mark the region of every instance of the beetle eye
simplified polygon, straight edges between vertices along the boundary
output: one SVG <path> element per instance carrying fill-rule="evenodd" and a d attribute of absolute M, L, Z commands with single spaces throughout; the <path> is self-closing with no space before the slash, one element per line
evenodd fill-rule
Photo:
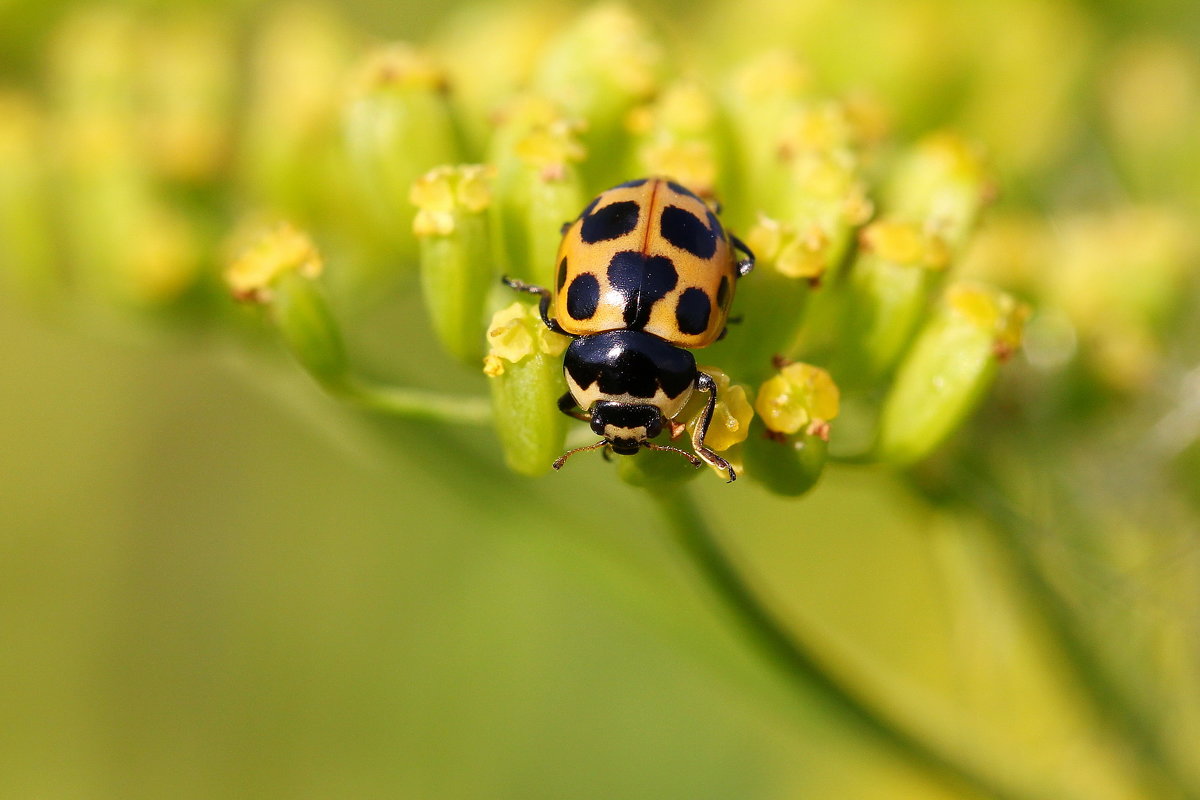
<path fill-rule="evenodd" d="M 605 435 L 605 423 L 600 414 L 594 414 L 591 418 L 590 425 L 593 432 L 601 436 Z"/>
<path fill-rule="evenodd" d="M 658 436 L 662 430 L 662 421 L 661 416 L 657 415 L 649 420 L 645 427 L 647 439 L 652 439 Z"/>

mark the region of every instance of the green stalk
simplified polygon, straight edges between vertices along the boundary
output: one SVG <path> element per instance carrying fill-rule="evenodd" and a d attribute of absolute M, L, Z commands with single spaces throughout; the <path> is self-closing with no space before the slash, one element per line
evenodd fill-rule
<path fill-rule="evenodd" d="M 883 748 L 924 770 L 930 777 L 952 789 L 995 800 L 1032 800 L 1051 796 L 1015 786 L 995 776 L 999 769 L 983 769 L 958 753 L 920 733 L 917 725 L 872 704 L 863 691 L 830 667 L 829 658 L 821 655 L 819 646 L 783 626 L 731 562 L 686 491 L 680 487 L 657 486 L 652 495 L 689 561 L 731 620 L 773 664 L 792 686 L 804 693 L 815 693 L 844 719 Z"/>
<path fill-rule="evenodd" d="M 985 518 L 985 526 L 1009 563 L 1012 575 L 1034 609 L 1048 636 L 1062 658 L 1062 664 L 1070 673 L 1068 679 L 1081 690 L 1096 717 L 1104 722 L 1129 745 L 1137 760 L 1135 766 L 1149 796 L 1200 800 L 1200 787 L 1177 760 L 1166 739 L 1162 725 L 1156 723 L 1119 683 L 1099 652 L 1078 624 L 1067 600 L 1052 583 L 1030 545 L 1030 523 L 983 479 L 977 485 L 960 487 L 962 494 L 971 498 L 973 507 Z"/>
<path fill-rule="evenodd" d="M 457 396 L 413 388 L 378 385 L 359 379 L 348 379 L 344 381 L 324 384 L 330 393 L 361 408 L 374 412 L 413 420 L 472 425 L 489 425 L 492 421 L 491 401 L 485 397 Z"/>

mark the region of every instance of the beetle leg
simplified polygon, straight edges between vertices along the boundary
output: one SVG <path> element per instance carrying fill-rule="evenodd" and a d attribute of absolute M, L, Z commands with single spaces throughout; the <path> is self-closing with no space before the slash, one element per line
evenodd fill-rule
<path fill-rule="evenodd" d="M 735 470 L 722 458 L 704 444 L 704 439 L 707 433 L 715 408 L 717 397 L 717 386 L 712 377 L 705 373 L 699 372 L 696 382 L 696 386 L 699 390 L 707 392 L 709 396 L 705 407 L 693 432 L 692 443 L 697 455 L 709 465 L 727 472 L 729 476 L 729 482 L 733 482 L 737 476 Z"/>
<path fill-rule="evenodd" d="M 564 331 L 557 321 L 549 317 L 549 306 L 552 298 L 551 293 L 548 289 L 524 282 L 518 279 L 502 276 L 502 283 L 515 290 L 537 295 L 540 297 L 539 312 L 543 322 L 553 332 L 574 337 L 574 335 Z"/>
<path fill-rule="evenodd" d="M 733 247 L 741 252 L 745 257 L 739 260 L 736 265 L 738 277 L 743 277 L 753 270 L 756 260 L 754 255 L 747 245 L 738 238 L 730 233 L 730 239 Z"/>
<path fill-rule="evenodd" d="M 591 417 L 581 410 L 577 411 L 578 406 L 572 394 L 568 391 L 561 396 L 557 402 L 559 410 L 566 415 L 579 420 L 587 422 L 591 422 Z"/>

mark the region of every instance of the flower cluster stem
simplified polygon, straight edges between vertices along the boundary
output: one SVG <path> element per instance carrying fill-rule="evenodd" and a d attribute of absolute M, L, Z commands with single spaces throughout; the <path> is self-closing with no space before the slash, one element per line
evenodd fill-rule
<path fill-rule="evenodd" d="M 491 401 L 486 397 L 458 396 L 414 388 L 383 385 L 359 379 L 348 379 L 344 381 L 325 385 L 330 393 L 359 407 L 374 412 L 414 420 L 470 425 L 489 425 L 492 421 Z"/>
<path fill-rule="evenodd" d="M 1135 765 L 1146 790 L 1153 796 L 1177 797 L 1181 800 L 1200 800 L 1200 787 L 1179 763 L 1165 737 L 1163 727 L 1150 717 L 1114 676 L 1104 657 L 1081 628 L 1067 598 L 1054 586 L 1032 546 L 1032 524 L 1002 495 L 981 479 L 958 488 L 985 518 L 986 526 L 1008 563 L 1018 589 L 1035 609 L 1051 644 L 1061 656 L 1063 666 L 1097 717 L 1109 725 L 1129 746 L 1136 759 Z"/>
<path fill-rule="evenodd" d="M 1047 795 L 1012 786 L 917 731 L 919 727 L 871 703 L 864 692 L 836 672 L 814 643 L 780 622 L 730 560 L 688 493 L 681 487 L 657 487 L 652 494 L 684 554 L 732 622 L 768 657 L 793 687 L 806 695 L 816 694 L 847 721 L 883 747 L 950 788 L 993 800 L 1033 800 Z"/>

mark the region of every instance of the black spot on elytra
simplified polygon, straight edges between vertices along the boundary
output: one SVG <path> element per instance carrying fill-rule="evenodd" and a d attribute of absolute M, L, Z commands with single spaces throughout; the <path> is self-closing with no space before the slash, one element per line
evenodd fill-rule
<path fill-rule="evenodd" d="M 580 231 L 581 239 L 587 244 L 616 239 L 633 231 L 637 226 L 640 208 L 636 201 L 618 201 L 593 211 L 584 217 Z"/>
<path fill-rule="evenodd" d="M 719 285 L 717 296 L 717 304 L 720 309 L 728 309 L 729 293 L 731 284 L 728 276 L 723 276 Z"/>
<path fill-rule="evenodd" d="M 644 178 L 632 180 L 619 184 L 612 188 L 635 188 L 644 185 L 647 181 L 647 179 Z"/>
<path fill-rule="evenodd" d="M 564 256 L 559 264 L 557 276 L 557 290 L 561 292 L 565 284 L 568 270 L 568 262 L 567 257 Z"/>
<path fill-rule="evenodd" d="M 571 378 L 584 390 L 598 382 L 600 393 L 608 395 L 628 395 L 638 398 L 652 399 L 660 386 L 668 397 L 677 397 L 696 381 L 696 368 L 694 358 L 691 353 L 644 332 L 619 330 L 577 338 L 570 344 L 564 358 L 564 367 Z"/>
<path fill-rule="evenodd" d="M 576 219 L 580 219 L 589 216 L 602 198 L 602 196 L 597 196 L 583 209 Z"/>
<path fill-rule="evenodd" d="M 599 302 L 599 283 L 595 275 L 586 272 L 580 274 L 573 279 L 567 291 L 567 312 L 573 319 L 580 320 L 590 319 L 596 312 Z"/>
<path fill-rule="evenodd" d="M 669 243 L 702 259 L 709 259 L 716 253 L 717 237 L 703 221 L 689 211 L 673 206 L 665 206 L 662 211 L 660 227 L 662 235 Z"/>
<path fill-rule="evenodd" d="M 672 181 L 667 181 L 668 185 L 671 190 L 679 194 L 696 199 L 698 202 L 703 202 L 700 198 L 687 188 L 676 182 Z"/>
<path fill-rule="evenodd" d="M 687 289 L 680 295 L 676 309 L 676 320 L 679 328 L 683 333 L 691 335 L 700 335 L 707 329 L 711 312 L 711 304 L 707 294 L 701 289 L 693 287 Z"/>
<path fill-rule="evenodd" d="M 678 282 L 678 275 L 671 259 L 661 256 L 649 256 L 636 251 L 622 251 L 614 255 L 609 264 L 607 274 L 609 284 L 620 293 L 624 301 L 623 316 L 627 328 L 638 330 L 644 328 L 649 319 L 653 305 L 674 289 Z"/>
<path fill-rule="evenodd" d="M 725 239 L 725 232 L 719 220 L 710 208 L 707 212 L 707 217 L 710 228 L 717 239 Z"/>

